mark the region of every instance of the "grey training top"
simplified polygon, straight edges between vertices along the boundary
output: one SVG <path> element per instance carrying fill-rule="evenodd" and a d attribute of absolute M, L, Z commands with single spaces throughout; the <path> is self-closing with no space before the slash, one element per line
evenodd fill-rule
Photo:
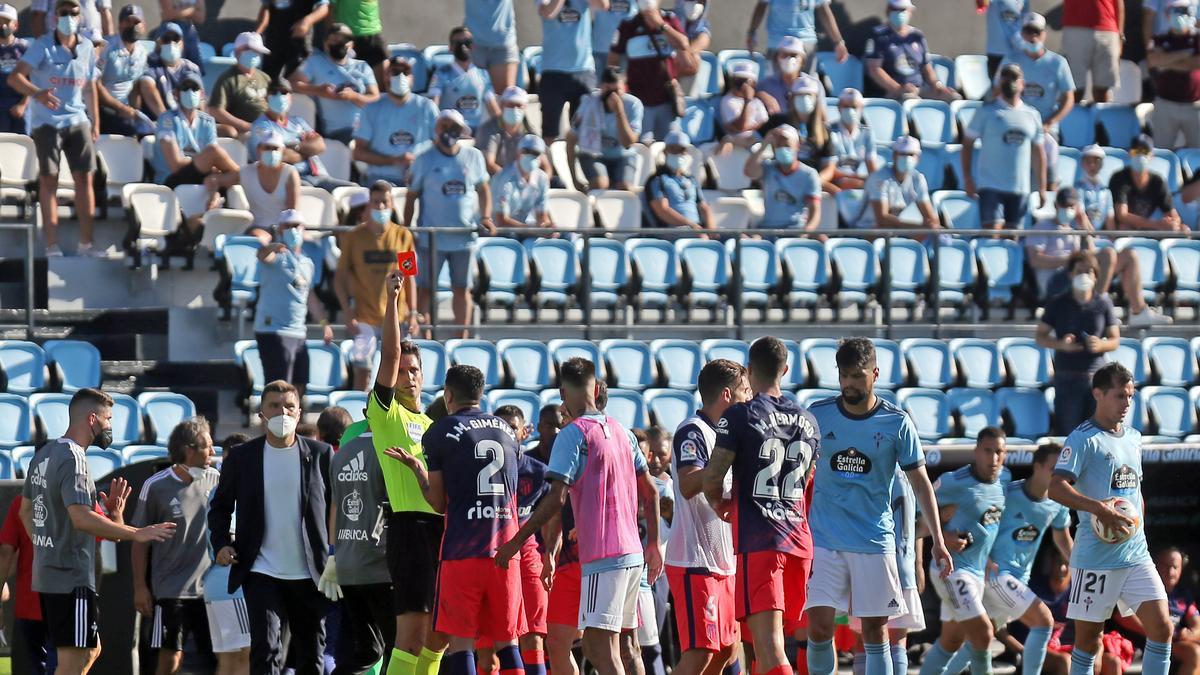
<path fill-rule="evenodd" d="M 33 505 L 33 530 L 31 537 L 34 547 L 32 588 L 39 593 L 70 593 L 79 587 L 96 588 L 94 566 L 96 537 L 74 528 L 67 508 L 72 505 L 81 505 L 92 511 L 96 502 L 96 488 L 89 471 L 84 448 L 64 437 L 46 444 L 36 452 L 30 464 L 30 470 L 22 489 L 22 496 Z"/>
<path fill-rule="evenodd" d="M 219 480 L 219 471 L 208 468 L 202 478 L 187 484 L 175 473 L 173 466 L 153 474 L 142 486 L 131 525 L 139 528 L 168 521 L 176 524 L 175 534 L 169 540 L 150 544 L 151 592 L 156 599 L 186 599 L 203 597 L 203 578 L 211 563 L 208 553 L 209 532 L 207 525 L 208 501 Z"/>
<path fill-rule="evenodd" d="M 341 446 L 331 460 L 332 491 L 331 504 L 335 508 L 333 540 L 338 564 L 338 577 L 341 585 L 358 585 L 391 583 L 386 557 L 386 489 L 378 457 L 373 445 L 372 434 L 368 431 Z"/>

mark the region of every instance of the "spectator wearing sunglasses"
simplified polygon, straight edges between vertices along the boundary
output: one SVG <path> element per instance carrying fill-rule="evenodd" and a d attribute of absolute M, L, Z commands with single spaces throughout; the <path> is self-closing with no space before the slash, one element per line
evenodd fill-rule
<path fill-rule="evenodd" d="M 440 110 L 455 110 L 460 113 L 473 134 L 488 117 L 497 118 L 501 115 L 496 95 L 492 88 L 493 84 L 488 71 L 478 67 L 471 61 L 475 43 L 472 32 L 464 26 L 452 29 L 449 39 L 454 61 L 437 68 L 434 72 L 427 94 L 438 106 Z"/>
<path fill-rule="evenodd" d="M 323 51 L 313 53 L 288 79 L 298 93 L 315 97 L 318 109 L 318 126 L 325 137 L 349 144 L 357 127 L 362 109 L 379 98 L 379 90 L 371 65 L 350 56 L 355 46 L 351 29 L 343 24 L 333 24 L 327 34 Z"/>
<path fill-rule="evenodd" d="M 367 164 L 366 182 L 385 180 L 397 186 L 406 186 L 407 173 L 415 158 L 431 144 L 438 111 L 436 104 L 428 98 L 412 92 L 412 61 L 398 56 L 390 59 L 384 67 L 387 93 L 363 109 L 354 137 L 356 141 L 353 153 L 354 160 Z"/>
<path fill-rule="evenodd" d="M 78 30 L 81 34 L 93 36 L 106 36 L 115 34 L 111 8 L 111 0 L 79 0 L 80 11 Z M 35 37 L 53 33 L 57 26 L 57 5 L 54 0 L 33 0 L 31 6 L 30 27 Z"/>
<path fill-rule="evenodd" d="M 101 71 L 101 78 L 97 88 L 100 98 L 100 126 L 102 133 L 132 136 L 150 132 L 149 124 L 138 125 L 139 112 L 133 100 L 140 81 L 147 68 L 148 53 L 138 41 L 144 35 L 144 17 L 141 6 L 130 4 L 123 7 L 120 12 L 119 37 L 110 38 L 101 54 L 98 66 Z"/>
<path fill-rule="evenodd" d="M 197 64 L 183 57 L 183 29 L 176 24 L 166 23 L 160 31 L 155 52 L 149 56 L 145 73 L 141 79 L 140 90 L 143 111 L 153 119 L 158 119 L 164 112 L 178 109 L 178 103 L 174 93 L 188 76 L 201 76 L 201 69 Z"/>

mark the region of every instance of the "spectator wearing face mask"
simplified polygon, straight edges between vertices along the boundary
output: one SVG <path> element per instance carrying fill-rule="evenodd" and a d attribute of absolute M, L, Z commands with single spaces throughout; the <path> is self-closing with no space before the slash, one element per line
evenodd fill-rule
<path fill-rule="evenodd" d="M 1082 149 L 1079 172 L 1074 186 L 1080 195 L 1080 207 L 1085 211 L 1089 221 L 1095 229 L 1115 229 L 1115 212 L 1112 195 L 1107 183 L 1101 180 L 1100 172 L 1103 167 L 1105 153 L 1101 146 L 1093 144 Z"/>
<path fill-rule="evenodd" d="M 757 51 L 757 32 L 765 14 L 767 21 L 767 57 L 773 60 L 776 50 L 787 36 L 795 37 L 803 43 L 805 59 L 816 51 L 817 37 L 815 26 L 818 10 L 828 37 L 835 45 L 835 55 L 839 63 L 847 61 L 849 54 L 831 9 L 829 0 L 757 0 L 751 19 L 746 44 L 749 51 Z"/>
<path fill-rule="evenodd" d="M 684 32 L 689 42 L 689 49 L 679 51 L 676 55 L 676 68 L 678 77 L 694 76 L 699 70 L 703 52 L 708 50 L 711 44 L 711 27 L 707 12 L 707 0 L 676 0 L 674 13 L 682 20 Z"/>
<path fill-rule="evenodd" d="M 139 125 L 139 115 L 134 99 L 137 86 L 147 67 L 148 56 L 144 47 L 137 41 L 143 36 L 144 16 L 140 6 L 131 4 L 123 7 L 120 12 L 119 36 L 109 39 L 99 59 L 101 77 L 97 85 L 97 91 L 100 97 L 100 128 L 102 133 L 128 136 L 149 133 L 149 121 Z"/>
<path fill-rule="evenodd" d="M 343 24 L 333 24 L 326 35 L 324 50 L 311 54 L 289 79 L 297 93 L 314 97 L 318 107 L 318 124 L 324 136 L 349 145 L 362 109 L 380 97 L 374 74 L 367 62 L 349 57 L 354 45 L 351 29 Z"/>
<path fill-rule="evenodd" d="M 977 0 L 977 7 L 986 5 L 986 51 L 989 78 L 994 78 L 1001 62 L 1007 57 L 1012 57 L 1021 53 L 1021 31 L 1028 17 L 1031 13 L 1030 0 Z"/>
<path fill-rule="evenodd" d="M 773 115 L 786 111 L 788 107 L 790 88 L 799 76 L 805 56 L 805 50 L 802 40 L 790 35 L 784 37 L 774 52 L 772 72 L 758 82 L 758 90 L 771 98 L 770 102 L 765 101 L 768 114 Z"/>
<path fill-rule="evenodd" d="M 476 147 L 483 152 L 488 168 L 489 174 L 496 175 L 515 161 L 518 156 L 518 146 L 527 134 L 539 134 L 526 115 L 528 96 L 525 90 L 515 86 L 507 89 L 500 95 L 501 114 L 499 118 L 490 119 L 482 124 L 476 134 Z"/>
<path fill-rule="evenodd" d="M 763 143 L 758 146 L 745 163 L 744 172 L 749 179 L 762 181 L 764 198 L 764 216 L 759 226 L 768 229 L 792 229 L 815 231 L 820 223 L 821 201 L 821 179 L 817 172 L 799 160 L 800 135 L 793 126 L 784 124 L 767 134 Z M 769 161 L 765 155 L 768 150 L 772 151 L 773 156 Z"/>
<path fill-rule="evenodd" d="M 217 144 L 216 120 L 202 110 L 203 98 L 203 86 L 199 76 L 193 75 L 185 79 L 175 93 L 180 109 L 166 112 L 159 117 L 155 133 L 154 153 L 152 162 L 155 172 L 155 182 L 172 188 L 186 184 L 203 184 L 208 175 L 216 173 L 237 173 L 239 168 L 234 160 Z M 208 208 L 217 208 L 219 195 L 213 190 L 209 195 Z"/>
<path fill-rule="evenodd" d="M 499 227 L 549 227 L 553 225 L 550 218 L 547 205 L 549 178 L 540 166 L 546 153 L 545 142 L 537 135 L 529 134 L 520 139 L 516 158 L 491 180 L 491 191 L 494 214 Z"/>
<path fill-rule="evenodd" d="M 836 158 L 834 184 L 840 189 L 858 189 L 864 186 L 866 177 L 874 173 L 880 166 L 873 134 L 864 124 L 862 112 L 864 105 L 863 97 L 857 89 L 847 88 L 840 93 L 838 100 L 838 111 L 839 119 L 830 125 L 830 137 Z"/>
<path fill-rule="evenodd" d="M 1183 232 L 1188 231 L 1176 210 L 1164 177 L 1150 169 L 1150 162 L 1154 148 L 1153 142 L 1147 134 L 1139 134 L 1132 143 L 1128 165 L 1111 176 L 1109 186 L 1113 199 L 1118 229 L 1174 231 Z"/>
<path fill-rule="evenodd" d="M 107 36 L 115 34 L 111 0 L 80 0 L 80 10 L 78 30 L 81 34 L 96 37 Z M 48 33 L 53 33 L 57 27 L 57 2 L 53 0 L 33 0 L 30 6 L 30 25 L 32 33 L 35 37 L 40 37 Z"/>
<path fill-rule="evenodd" d="M 203 72 L 204 66 L 199 48 L 200 40 L 197 27 L 206 23 L 207 13 L 206 0 L 159 0 L 160 17 L 163 23 L 160 32 L 169 23 L 174 23 L 183 30 L 183 58 L 199 65 Z"/>
<path fill-rule="evenodd" d="M 320 156 L 325 150 L 325 140 L 302 117 L 288 115 L 292 100 L 292 87 L 286 80 L 276 79 L 268 88 L 267 109 L 252 127 L 247 144 L 248 154 L 255 155 L 257 138 L 272 131 L 281 135 L 284 140 L 284 161 L 295 166 L 303 183 L 329 190 L 342 186 L 352 186 L 350 182 L 331 177 Z M 330 225 L 334 223 L 321 223 L 317 225 Z"/>
<path fill-rule="evenodd" d="M 679 18 L 674 13 L 658 9 L 658 0 L 639 0 L 639 12 L 619 25 L 608 59 L 608 65 L 619 65 L 621 57 L 626 57 L 629 91 L 643 103 L 643 114 L 641 140 L 645 143 L 664 138 L 677 118 L 673 93 L 668 85 L 676 78 L 675 54 L 689 49 L 688 39 Z"/>
<path fill-rule="evenodd" d="M 910 25 L 914 5 L 911 0 L 888 0 L 886 7 L 887 23 L 876 27 L 867 42 L 864 51 L 864 58 L 870 79 L 882 92 L 883 96 L 898 100 L 921 98 L 954 101 L 963 98 L 957 92 L 947 87 L 938 78 L 931 61 L 929 48 L 922 32 Z"/>
<path fill-rule="evenodd" d="M 868 205 L 857 224 L 859 228 L 895 229 L 908 227 L 939 228 L 940 222 L 932 206 L 925 177 L 916 169 L 922 150 L 920 143 L 912 136 L 902 136 L 892 145 L 893 161 L 890 167 L 885 166 L 872 173 L 866 183 L 865 189 Z M 915 204 L 921 215 L 921 222 L 915 223 L 900 217 L 901 212 Z"/>
<path fill-rule="evenodd" d="M 29 100 L 7 83 L 7 77 L 28 49 L 29 43 L 26 39 L 16 37 L 15 32 L 19 29 L 17 9 L 11 5 L 0 2 L 0 133 L 26 133 L 24 114 Z"/>
<path fill-rule="evenodd" d="M 301 181 L 296 168 L 284 161 L 284 137 L 276 130 L 269 130 L 257 138 L 255 161 L 247 164 L 235 172 L 210 175 L 204 181 L 210 192 L 240 184 L 244 190 L 254 222 L 247 234 L 258 237 L 265 245 L 273 240 L 280 213 L 298 208 Z"/>
<path fill-rule="evenodd" d="M 383 30 L 378 0 L 332 0 L 333 21 L 350 27 L 354 43 L 356 55 L 370 66 L 382 88 L 386 88 L 386 80 L 385 65 L 389 58 L 386 41 L 382 37 Z"/>
<path fill-rule="evenodd" d="M 790 92 L 789 105 L 785 115 L 775 117 L 760 130 L 764 135 L 771 129 L 781 124 L 790 125 L 799 135 L 797 159 L 818 172 L 824 191 L 837 192 L 838 188 L 833 184 L 836 168 L 835 152 L 825 117 L 826 113 L 822 87 L 815 77 L 803 74 L 794 81 Z"/>
<path fill-rule="evenodd" d="M 155 52 L 149 55 L 145 72 L 139 84 L 143 112 L 153 119 L 158 119 L 165 111 L 178 109 L 178 102 L 174 94 L 185 78 L 192 75 L 200 77 L 202 73 L 198 65 L 182 56 L 181 39 L 183 31 L 177 24 L 167 23 L 161 29 L 157 39 Z"/>
<path fill-rule="evenodd" d="M 452 109 L 458 111 L 472 132 L 481 125 L 487 115 L 498 117 L 500 112 L 496 96 L 492 89 L 492 81 L 487 70 L 477 67 L 472 61 L 474 38 L 472 32 L 461 25 L 451 31 L 449 39 L 454 60 L 435 69 L 426 95 L 442 110 Z"/>
<path fill-rule="evenodd" d="M 251 126 L 267 109 L 267 90 L 272 79 L 260 68 L 263 56 L 270 53 L 259 34 L 254 32 L 243 32 L 236 37 L 234 55 L 238 62 L 225 71 L 215 82 L 207 111 L 216 119 L 222 136 L 235 137 L 250 131 Z"/>
<path fill-rule="evenodd" d="M 601 90 L 583 99 L 579 111 L 572 121 L 572 129 L 567 133 L 568 166 L 574 166 L 577 159 L 591 189 L 613 189 L 631 190 L 636 168 L 636 152 L 630 148 L 637 142 L 642 127 L 643 105 L 637 98 L 626 92 L 624 74 L 619 67 L 610 66 L 603 72 Z M 572 177 L 561 177 L 566 182 Z"/>
<path fill-rule="evenodd" d="M 666 137 L 662 164 L 646 184 L 646 197 L 656 224 L 661 227 L 686 228 L 700 231 L 713 229 L 712 216 L 700 185 L 693 175 L 689 150 L 692 146 L 690 138 L 683 132 L 677 129 L 671 131 Z"/>
<path fill-rule="evenodd" d="M 726 79 L 726 92 L 720 100 L 719 113 L 720 124 L 725 133 L 722 143 L 721 152 L 727 152 L 730 146 L 749 147 L 761 139 L 759 129 L 767 122 L 769 115 L 765 101 L 769 98 L 767 94 L 755 88 L 757 77 L 757 68 L 752 62 L 737 62 Z"/>
<path fill-rule="evenodd" d="M 367 164 L 366 182 L 385 180 L 397 186 L 407 185 L 407 173 L 417 155 L 426 149 L 432 141 L 435 122 L 438 112 L 436 104 L 428 98 L 412 93 L 412 62 L 402 57 L 391 57 L 384 66 L 387 93 L 363 109 L 354 136 L 356 141 L 353 153 L 353 160 Z"/>
<path fill-rule="evenodd" d="M 262 69 L 272 78 L 289 76 L 312 52 L 310 38 L 313 28 L 324 21 L 330 14 L 329 0 L 262 0 L 257 19 L 255 32 L 260 34 L 269 51 L 265 54 Z"/>
<path fill-rule="evenodd" d="M 542 120 L 547 143 L 551 143 L 559 137 L 563 109 L 569 106 L 569 115 L 575 115 L 581 99 L 596 87 L 596 63 L 593 56 L 592 35 L 593 13 L 607 9 L 606 0 L 546 0 L 537 6 L 541 19 L 543 40 L 542 64 L 539 86 Z M 515 87 L 509 87 L 501 91 L 506 94 Z M 501 98 L 502 107 L 511 106 Z"/>
<path fill-rule="evenodd" d="M 1170 13 L 1170 25 L 1168 30 L 1155 36 L 1149 44 L 1147 60 L 1154 77 L 1156 97 L 1151 121 L 1156 142 L 1163 147 L 1177 148 L 1177 138 L 1182 134 L 1184 147 L 1200 147 L 1200 35 L 1193 12 L 1196 5 L 1188 0 L 1171 0 L 1167 6 Z"/>

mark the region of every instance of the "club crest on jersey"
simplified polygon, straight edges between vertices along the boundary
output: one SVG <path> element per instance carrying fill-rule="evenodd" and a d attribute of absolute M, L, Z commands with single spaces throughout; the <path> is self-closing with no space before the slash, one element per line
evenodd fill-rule
<path fill-rule="evenodd" d="M 836 453 L 832 455 L 830 462 L 831 469 L 840 476 L 844 478 L 858 479 L 870 472 L 871 468 L 871 460 L 856 448 L 852 447 Z"/>
<path fill-rule="evenodd" d="M 37 528 L 45 527 L 47 515 L 47 510 L 44 503 L 44 495 L 38 495 L 33 501 L 33 523 L 36 529 Z"/>
<path fill-rule="evenodd" d="M 365 504 L 358 490 L 353 490 L 342 500 L 342 508 L 343 512 L 350 521 L 357 522 L 364 510 Z"/>
<path fill-rule="evenodd" d="M 1028 525 L 1019 528 L 1013 532 L 1013 538 L 1015 542 L 1027 544 L 1036 541 L 1040 534 L 1040 529 L 1033 525 Z"/>
<path fill-rule="evenodd" d="M 1001 507 L 994 505 L 983 512 L 979 522 L 981 526 L 988 527 L 993 526 L 998 524 L 1000 520 L 1002 511 Z"/>
<path fill-rule="evenodd" d="M 1138 487 L 1139 482 L 1139 478 L 1135 470 L 1131 467 L 1127 465 L 1123 465 L 1112 473 L 1111 489 L 1115 491 L 1126 492 L 1134 490 Z"/>

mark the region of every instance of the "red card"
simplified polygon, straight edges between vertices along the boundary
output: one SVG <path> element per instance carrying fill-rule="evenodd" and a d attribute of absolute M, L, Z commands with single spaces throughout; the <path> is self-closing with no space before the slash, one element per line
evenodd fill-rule
<path fill-rule="evenodd" d="M 397 252 L 397 263 L 400 274 L 404 276 L 416 276 L 418 273 L 418 261 L 415 251 Z"/>

